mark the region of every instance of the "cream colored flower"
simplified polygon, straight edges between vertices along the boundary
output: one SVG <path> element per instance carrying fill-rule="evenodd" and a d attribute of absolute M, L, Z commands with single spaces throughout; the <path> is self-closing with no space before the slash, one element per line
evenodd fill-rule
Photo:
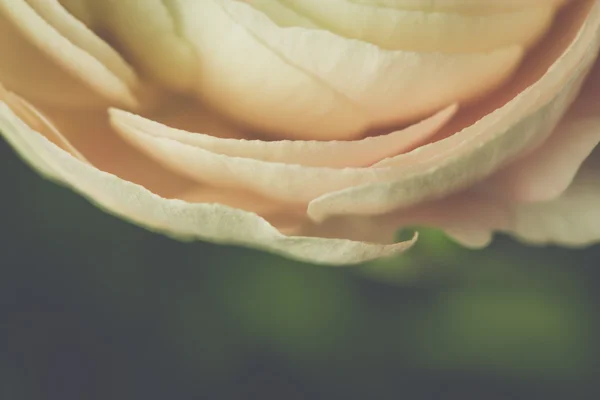
<path fill-rule="evenodd" d="M 592 152 L 600 140 L 600 2 L 593 0 L 307 0 L 0 0 L 0 133 L 40 173 L 74 189 L 108 211 L 146 227 L 184 239 L 199 239 L 256 247 L 310 261 L 333 264 L 354 263 L 404 251 L 417 239 L 393 244 L 394 232 L 405 226 L 424 225 L 438 227 L 463 244 L 476 247 L 488 244 L 494 231 L 507 232 L 530 242 L 584 245 L 600 240 L 600 156 Z"/>

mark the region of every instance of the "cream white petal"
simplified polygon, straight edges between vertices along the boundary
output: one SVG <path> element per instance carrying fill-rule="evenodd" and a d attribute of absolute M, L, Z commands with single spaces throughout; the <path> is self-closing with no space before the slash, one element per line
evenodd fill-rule
<path fill-rule="evenodd" d="M 504 0 L 500 1 L 480 0 L 347 0 L 350 2 L 359 4 L 376 5 L 399 9 L 410 10 L 417 10 L 433 12 L 451 12 L 465 14 L 486 14 L 511 11 L 520 10 L 526 8 L 550 5 L 556 6 L 564 3 L 570 0 Z"/>
<path fill-rule="evenodd" d="M 397 9 L 369 4 L 361 4 L 346 0 L 280 0 L 282 4 L 289 6 L 301 14 L 309 17 L 319 25 L 342 36 L 362 40 L 389 49 L 432 52 L 439 51 L 444 53 L 489 51 L 501 47 L 513 45 L 531 46 L 548 28 L 556 11 L 555 7 L 550 3 L 543 6 L 525 8 L 511 12 L 493 13 L 478 16 L 453 13 L 431 12 L 420 10 Z"/>
<path fill-rule="evenodd" d="M 316 29 L 320 27 L 317 25 L 308 18 L 297 12 L 279 0 L 253 0 L 249 2 L 252 6 L 268 15 L 278 26 L 287 27 L 302 27 Z"/>
<path fill-rule="evenodd" d="M 580 167 L 600 141 L 600 61 L 597 61 L 593 71 L 587 79 L 582 92 L 574 104 L 553 133 L 551 137 L 532 153 L 526 155 L 508 166 L 479 186 L 479 190 L 490 193 L 495 196 L 515 202 L 537 202 L 551 200 L 561 195 L 570 185 Z"/>
<path fill-rule="evenodd" d="M 399 243 L 391 245 L 382 245 L 339 239 L 327 239 L 307 237 L 292 237 L 283 235 L 265 220 L 255 214 L 218 204 L 196 203 L 161 198 L 142 187 L 102 171 L 73 157 L 27 126 L 4 103 L 0 103 L 0 133 L 35 167 L 50 171 L 52 177 L 58 179 L 106 210 L 148 228 L 186 239 L 203 239 L 221 243 L 237 244 L 264 249 L 299 259 L 326 264 L 352 264 L 401 252 L 410 247 L 413 241 Z"/>
<path fill-rule="evenodd" d="M 424 117 L 448 105 L 473 99 L 485 94 L 505 81 L 519 64 L 524 50 L 519 46 L 511 46 L 484 53 L 463 54 L 417 53 L 401 51 L 386 51 L 368 43 L 344 38 L 327 31 L 299 28 L 280 28 L 260 12 L 242 2 L 214 0 L 195 2 L 180 0 L 175 2 L 182 15 L 182 33 L 198 53 L 201 73 L 197 87 L 198 94 L 218 109 L 257 128 L 269 131 L 279 131 L 291 138 L 331 140 L 356 137 L 367 127 L 403 122 Z"/>
<path fill-rule="evenodd" d="M 188 92 L 191 88 L 196 77 L 199 72 L 194 52 L 185 39 L 180 36 L 178 12 L 171 7 L 172 0 L 110 1 L 85 0 L 84 8 L 91 14 L 93 29 L 108 34 L 111 40 L 144 75 L 174 90 Z M 79 12 L 84 12 L 78 1 L 69 5 Z"/>
<path fill-rule="evenodd" d="M 412 149 L 433 136 L 447 123 L 457 110 L 457 105 L 452 105 L 419 123 L 389 134 L 352 141 L 273 141 L 247 140 L 236 138 L 224 138 L 213 136 L 212 132 L 194 133 L 170 127 L 125 111 L 111 109 L 111 120 L 116 129 L 120 131 L 135 131 L 144 133 L 158 139 L 168 139 L 211 152 L 232 157 L 248 158 L 269 162 L 301 165 L 306 166 L 339 168 L 348 167 L 367 167 L 380 160 Z M 203 153 L 199 152 L 197 158 L 203 157 Z M 169 159 L 162 161 L 169 163 Z"/>
<path fill-rule="evenodd" d="M 408 206 L 415 202 L 439 197 L 472 184 L 494 172 L 502 165 L 548 137 L 577 95 L 585 77 L 590 70 L 597 56 L 600 45 L 600 2 L 580 2 L 580 7 L 573 10 L 574 14 L 587 19 L 574 40 L 560 58 L 545 72 L 541 78 L 504 106 L 488 114 L 472 125 L 446 139 L 420 148 L 412 152 L 380 162 L 374 166 L 396 169 L 398 178 L 347 189 L 325 195 L 311 202 L 308 215 L 319 221 L 333 215 L 352 213 L 357 214 L 375 214 L 386 213 L 400 206 Z"/>
<path fill-rule="evenodd" d="M 109 103 L 120 104 L 129 108 L 136 108 L 138 103 L 130 85 L 134 79 L 131 71 L 125 72 L 125 66 L 116 60 L 116 56 L 100 45 L 92 33 L 79 26 L 63 14 L 53 14 L 49 22 L 41 16 L 24 0 L 0 0 L 0 52 L 5 56 L 0 59 L 0 82 L 10 89 L 31 98 L 50 103 L 76 107 L 97 106 L 104 106 Z M 78 43 L 87 47 L 83 49 L 61 33 L 61 31 L 72 37 L 75 33 L 78 29 Z M 53 22 L 60 24 L 58 29 L 53 26 Z M 87 51 L 92 50 L 100 59 Z M 111 67 L 106 65 L 101 61 L 107 61 Z"/>
<path fill-rule="evenodd" d="M 198 72 L 193 88 L 199 96 L 225 115 L 243 122 L 264 133 L 272 133 L 284 138 L 309 140 L 314 139 L 327 140 L 348 139 L 357 137 L 368 128 L 369 122 L 361 109 L 349 99 L 335 91 L 306 71 L 296 68 L 269 48 L 247 29 L 229 17 L 220 4 L 211 0 L 199 2 L 180 0 L 171 0 L 172 13 L 177 14 L 180 25 L 181 36 L 186 39 L 194 50 L 198 61 Z"/>
<path fill-rule="evenodd" d="M 419 148 L 411 152 L 390 158 L 376 164 L 371 168 L 347 168 L 341 169 L 295 165 L 225 155 L 188 145 L 175 140 L 151 135 L 137 127 L 129 126 L 118 131 L 136 147 L 183 176 L 211 185 L 248 190 L 280 201 L 298 204 L 310 203 L 308 210 L 310 217 L 316 221 L 321 221 L 331 215 L 350 214 L 380 214 L 459 191 L 496 171 L 503 164 L 549 135 L 578 93 L 580 87 L 596 56 L 600 39 L 600 5 L 595 3 L 592 15 L 578 35 L 564 54 L 535 84 L 525 90 L 514 100 L 451 137 Z"/>
<path fill-rule="evenodd" d="M 116 76 L 130 87 L 138 87 L 140 83 L 135 71 L 122 57 L 115 49 L 102 39 L 80 20 L 67 11 L 58 0 L 25 0 L 34 10 L 41 17 L 66 39 L 98 60 Z"/>

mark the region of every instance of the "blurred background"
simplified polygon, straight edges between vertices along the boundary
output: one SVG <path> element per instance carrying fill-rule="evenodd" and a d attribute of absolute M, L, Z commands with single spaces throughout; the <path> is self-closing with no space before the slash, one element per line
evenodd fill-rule
<path fill-rule="evenodd" d="M 463 250 L 433 230 L 423 230 L 419 245 L 405 256 L 355 267 L 333 268 L 300 263 L 254 250 L 201 243 L 179 243 L 109 216 L 66 189 L 41 179 L 13 154 L 6 143 L 0 141 L 0 400 L 62 399 L 201 399 L 242 398 L 309 399 L 325 398 L 396 399 L 565 399 L 598 398 L 600 363 L 600 246 L 579 251 L 553 248 L 529 248 L 500 236 L 489 249 L 478 252 Z"/>

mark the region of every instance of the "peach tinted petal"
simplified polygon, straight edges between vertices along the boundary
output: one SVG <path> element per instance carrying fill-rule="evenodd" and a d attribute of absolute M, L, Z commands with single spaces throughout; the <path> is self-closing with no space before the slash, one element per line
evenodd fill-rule
<path fill-rule="evenodd" d="M 167 233 L 183 239 L 203 239 L 215 242 L 245 245 L 275 252 L 299 259 L 326 264 L 352 264 L 405 251 L 415 240 L 391 245 L 382 245 L 336 239 L 285 236 L 262 218 L 252 213 L 217 204 L 197 203 L 192 204 L 181 200 L 168 200 L 157 195 L 140 186 L 98 169 L 73 157 L 24 124 L 5 104 L 0 103 L 0 132 L 28 161 L 32 156 L 44 163 L 44 168 L 51 170 L 53 175 L 104 209 L 145 227 Z"/>
<path fill-rule="evenodd" d="M 407 209 L 399 210 L 388 215 L 377 217 L 385 224 L 392 224 L 397 227 L 414 226 L 426 226 L 441 229 L 449 236 L 466 247 L 478 248 L 488 245 L 492 239 L 493 231 L 508 227 L 511 217 L 510 208 L 503 203 L 496 201 L 472 191 L 468 191 L 437 201 L 429 202 Z"/>
<path fill-rule="evenodd" d="M 26 0 L 29 5 L 48 23 L 59 33 L 76 46 L 85 51 L 95 58 L 130 87 L 137 87 L 140 83 L 135 72 L 129 64 L 122 58 L 120 54 L 79 20 L 65 9 L 58 0 Z"/>
<path fill-rule="evenodd" d="M 569 187 L 557 198 L 547 201 L 523 203 L 511 202 L 504 199 L 472 191 L 467 191 L 455 196 L 454 201 L 448 202 L 442 200 L 416 212 L 405 210 L 399 214 L 399 221 L 414 221 L 440 228 L 462 244 L 473 247 L 484 247 L 495 232 L 503 232 L 530 244 L 552 244 L 572 246 L 584 246 L 600 242 L 600 152 L 596 151 L 585 163 Z"/>
<path fill-rule="evenodd" d="M 133 108 L 137 107 L 137 101 L 128 83 L 124 81 L 100 61 L 83 49 L 71 42 L 23 0 L 0 0 L 0 52 L 11 55 L 0 60 L 0 82 L 10 89 L 28 97 L 48 103 L 76 107 L 103 106 L 110 102 Z M 87 42 L 86 38 L 83 35 L 80 42 Z"/>
<path fill-rule="evenodd" d="M 600 45 L 600 3 L 593 1 L 574 3 L 569 12 L 563 15 L 557 28 L 531 60 L 531 70 L 526 64 L 515 79 L 515 85 L 540 74 L 539 78 L 524 90 L 517 87 L 517 95 L 506 104 L 487 113 L 477 121 L 457 133 L 435 143 L 427 145 L 408 153 L 377 163 L 375 167 L 388 167 L 398 172 L 396 179 L 385 180 L 325 195 L 311 202 L 308 211 L 311 218 L 320 221 L 332 215 L 347 214 L 380 214 L 389 212 L 401 206 L 409 206 L 417 202 L 439 198 L 467 187 L 496 171 L 505 163 L 543 141 L 548 137 L 577 95 L 586 75 L 590 70 L 597 56 Z M 472 118 L 468 111 L 454 119 L 460 124 L 461 117 L 468 121 Z M 506 89 L 508 94 L 516 88 L 509 85 Z M 484 107 L 499 107 L 492 102 Z M 550 65 L 546 71 L 539 69 L 544 65 Z M 504 94 L 500 94 L 494 101 L 501 100 Z M 471 111 L 478 117 L 477 109 Z"/>
<path fill-rule="evenodd" d="M 70 143 L 95 167 L 105 172 L 116 175 L 120 178 L 143 186 L 154 193 L 170 198 L 185 189 L 198 185 L 192 181 L 171 172 L 167 170 L 150 158 L 139 152 L 116 134 L 110 125 L 107 111 L 105 110 L 95 112 L 85 111 L 74 112 L 46 107 L 38 107 L 39 111 L 46 116 Z"/>
<path fill-rule="evenodd" d="M 518 202 L 536 202 L 550 200 L 559 196 L 565 191 L 572 181 L 581 165 L 600 141 L 600 62 L 596 62 L 596 66 L 586 81 L 583 91 L 550 138 L 532 153 L 505 168 L 489 180 L 480 185 L 481 190 L 486 191 L 511 201 Z"/>
<path fill-rule="evenodd" d="M 303 205 L 309 202 L 308 214 L 312 219 L 319 222 L 332 215 L 347 214 L 383 214 L 402 206 L 407 207 L 423 201 L 433 200 L 461 190 L 491 173 L 552 131 L 579 91 L 580 85 L 595 59 L 600 41 L 600 3 L 582 2 L 573 12 L 572 29 L 576 39 L 563 45 L 568 48 L 558 60 L 546 60 L 551 67 L 540 79 L 509 103 L 451 137 L 375 164 L 374 168 L 348 168 L 340 169 L 294 165 L 230 156 L 219 154 L 163 137 L 157 138 L 136 127 L 119 128 L 119 133 L 133 145 L 170 169 L 193 180 L 210 185 L 247 190 L 281 201 Z M 562 36 L 570 31 L 561 29 Z"/>
<path fill-rule="evenodd" d="M 31 104 L 15 94 L 8 91 L 0 84 L 0 100 L 9 105 L 14 113 L 29 126 L 41 133 L 47 138 L 82 161 L 88 162 L 85 158 L 56 127 L 51 121 Z"/>
<path fill-rule="evenodd" d="M 422 122 L 389 134 L 352 141 L 281 141 L 241 140 L 237 138 L 227 138 L 215 137 L 211 131 L 206 134 L 189 132 L 172 128 L 127 112 L 115 109 L 111 110 L 111 121 L 119 131 L 136 130 L 157 139 L 167 139 L 215 153 L 232 157 L 250 158 L 270 162 L 302 165 L 307 166 L 340 168 L 347 167 L 365 167 L 383 159 L 409 150 L 433 136 L 456 112 L 458 106 L 450 106 Z"/>

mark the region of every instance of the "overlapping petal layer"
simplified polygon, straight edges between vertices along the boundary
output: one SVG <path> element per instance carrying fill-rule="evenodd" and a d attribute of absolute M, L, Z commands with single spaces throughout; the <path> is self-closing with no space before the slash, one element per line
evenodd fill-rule
<path fill-rule="evenodd" d="M 421 9 L 408 9 L 384 7 L 370 3 L 361 3 L 344 0 L 330 0 L 326 2 L 318 0 L 277 0 L 283 5 L 303 16 L 310 18 L 316 25 L 345 37 L 362 40 L 386 49 L 395 49 L 426 52 L 438 51 L 447 53 L 488 51 L 512 45 L 520 45 L 528 48 L 542 36 L 549 26 L 556 11 L 556 4 L 549 2 L 533 7 L 523 8 L 508 12 L 488 13 L 475 16 L 453 12 L 433 12 Z M 277 14 L 277 10 L 272 10 L 269 15 Z M 249 2 L 256 7 L 256 1 Z"/>
<path fill-rule="evenodd" d="M 179 15 L 182 34 L 198 54 L 201 71 L 195 89 L 204 100 L 228 115 L 257 129 L 296 139 L 311 139 L 326 140 L 355 138 L 369 128 L 412 121 L 426 116 L 453 103 L 471 101 L 488 93 L 503 83 L 516 70 L 523 55 L 523 46 L 513 45 L 484 52 L 458 54 L 388 51 L 366 42 L 348 39 L 324 30 L 279 27 L 264 14 L 243 2 L 215 0 L 200 2 L 173 0 L 177 10 L 186 10 Z"/>
<path fill-rule="evenodd" d="M 162 231 L 183 239 L 208 239 L 212 241 L 238 244 L 261 248 L 301 259 L 330 264 L 355 263 L 403 251 L 412 245 L 413 241 L 388 245 L 382 245 L 336 239 L 285 236 L 262 218 L 253 213 L 215 203 L 189 203 L 182 200 L 163 198 L 136 184 L 126 181 L 79 160 L 50 142 L 23 122 L 4 104 L 0 104 L 0 130 L 6 138 L 33 166 L 72 188 L 108 211 L 149 228 Z M 211 201 L 211 197 L 207 196 L 206 200 Z"/>
<path fill-rule="evenodd" d="M 331 264 L 354 263 L 406 250 L 414 241 L 388 245 L 396 228 L 409 225 L 433 225 L 471 247 L 486 244 L 494 231 L 505 231 L 539 243 L 587 244 L 600 238 L 596 208 L 599 197 L 597 156 L 578 169 L 599 141 L 598 87 L 590 83 L 563 120 L 597 58 L 600 41 L 600 4 L 592 0 L 578 0 L 561 12 L 548 38 L 523 60 L 523 54 L 547 27 L 559 2 L 509 1 L 483 9 L 476 0 L 431 1 L 426 9 L 416 9 L 414 0 L 380 1 L 336 0 L 339 13 L 331 14 L 311 0 L 260 1 L 253 4 L 221 0 L 177 0 L 121 3 L 77 0 L 0 0 L 0 49 L 12 55 L 0 61 L 0 94 L 0 132 L 40 173 L 69 186 L 107 210 L 144 226 L 183 238 L 199 238 L 263 248 L 297 258 Z M 190 114 L 172 102 L 173 96 L 158 97 L 158 110 L 141 109 L 141 81 L 199 97 L 205 104 L 184 100 L 198 109 Z M 409 124 L 379 136 L 363 137 L 371 128 Z M 530 25 L 530 29 L 501 35 L 509 21 Z M 492 35 L 489 41 L 466 35 L 485 24 Z M 301 140 L 267 141 L 256 132 Z M 237 122 L 222 124 L 212 108 L 228 117 Z M 422 40 L 410 36 L 417 29 Z M 382 24 L 372 27 L 375 16 Z"/>
<path fill-rule="evenodd" d="M 110 104 L 119 104 L 131 108 L 137 108 L 138 101 L 134 94 L 138 81 L 133 71 L 117 53 L 105 44 L 92 32 L 65 12 L 56 1 L 50 0 L 46 3 L 35 1 L 30 4 L 23 0 L 1 0 L 0 5 L 0 52 L 4 55 L 0 61 L 0 82 L 8 88 L 33 99 L 75 108 L 88 107 L 105 107 Z"/>

